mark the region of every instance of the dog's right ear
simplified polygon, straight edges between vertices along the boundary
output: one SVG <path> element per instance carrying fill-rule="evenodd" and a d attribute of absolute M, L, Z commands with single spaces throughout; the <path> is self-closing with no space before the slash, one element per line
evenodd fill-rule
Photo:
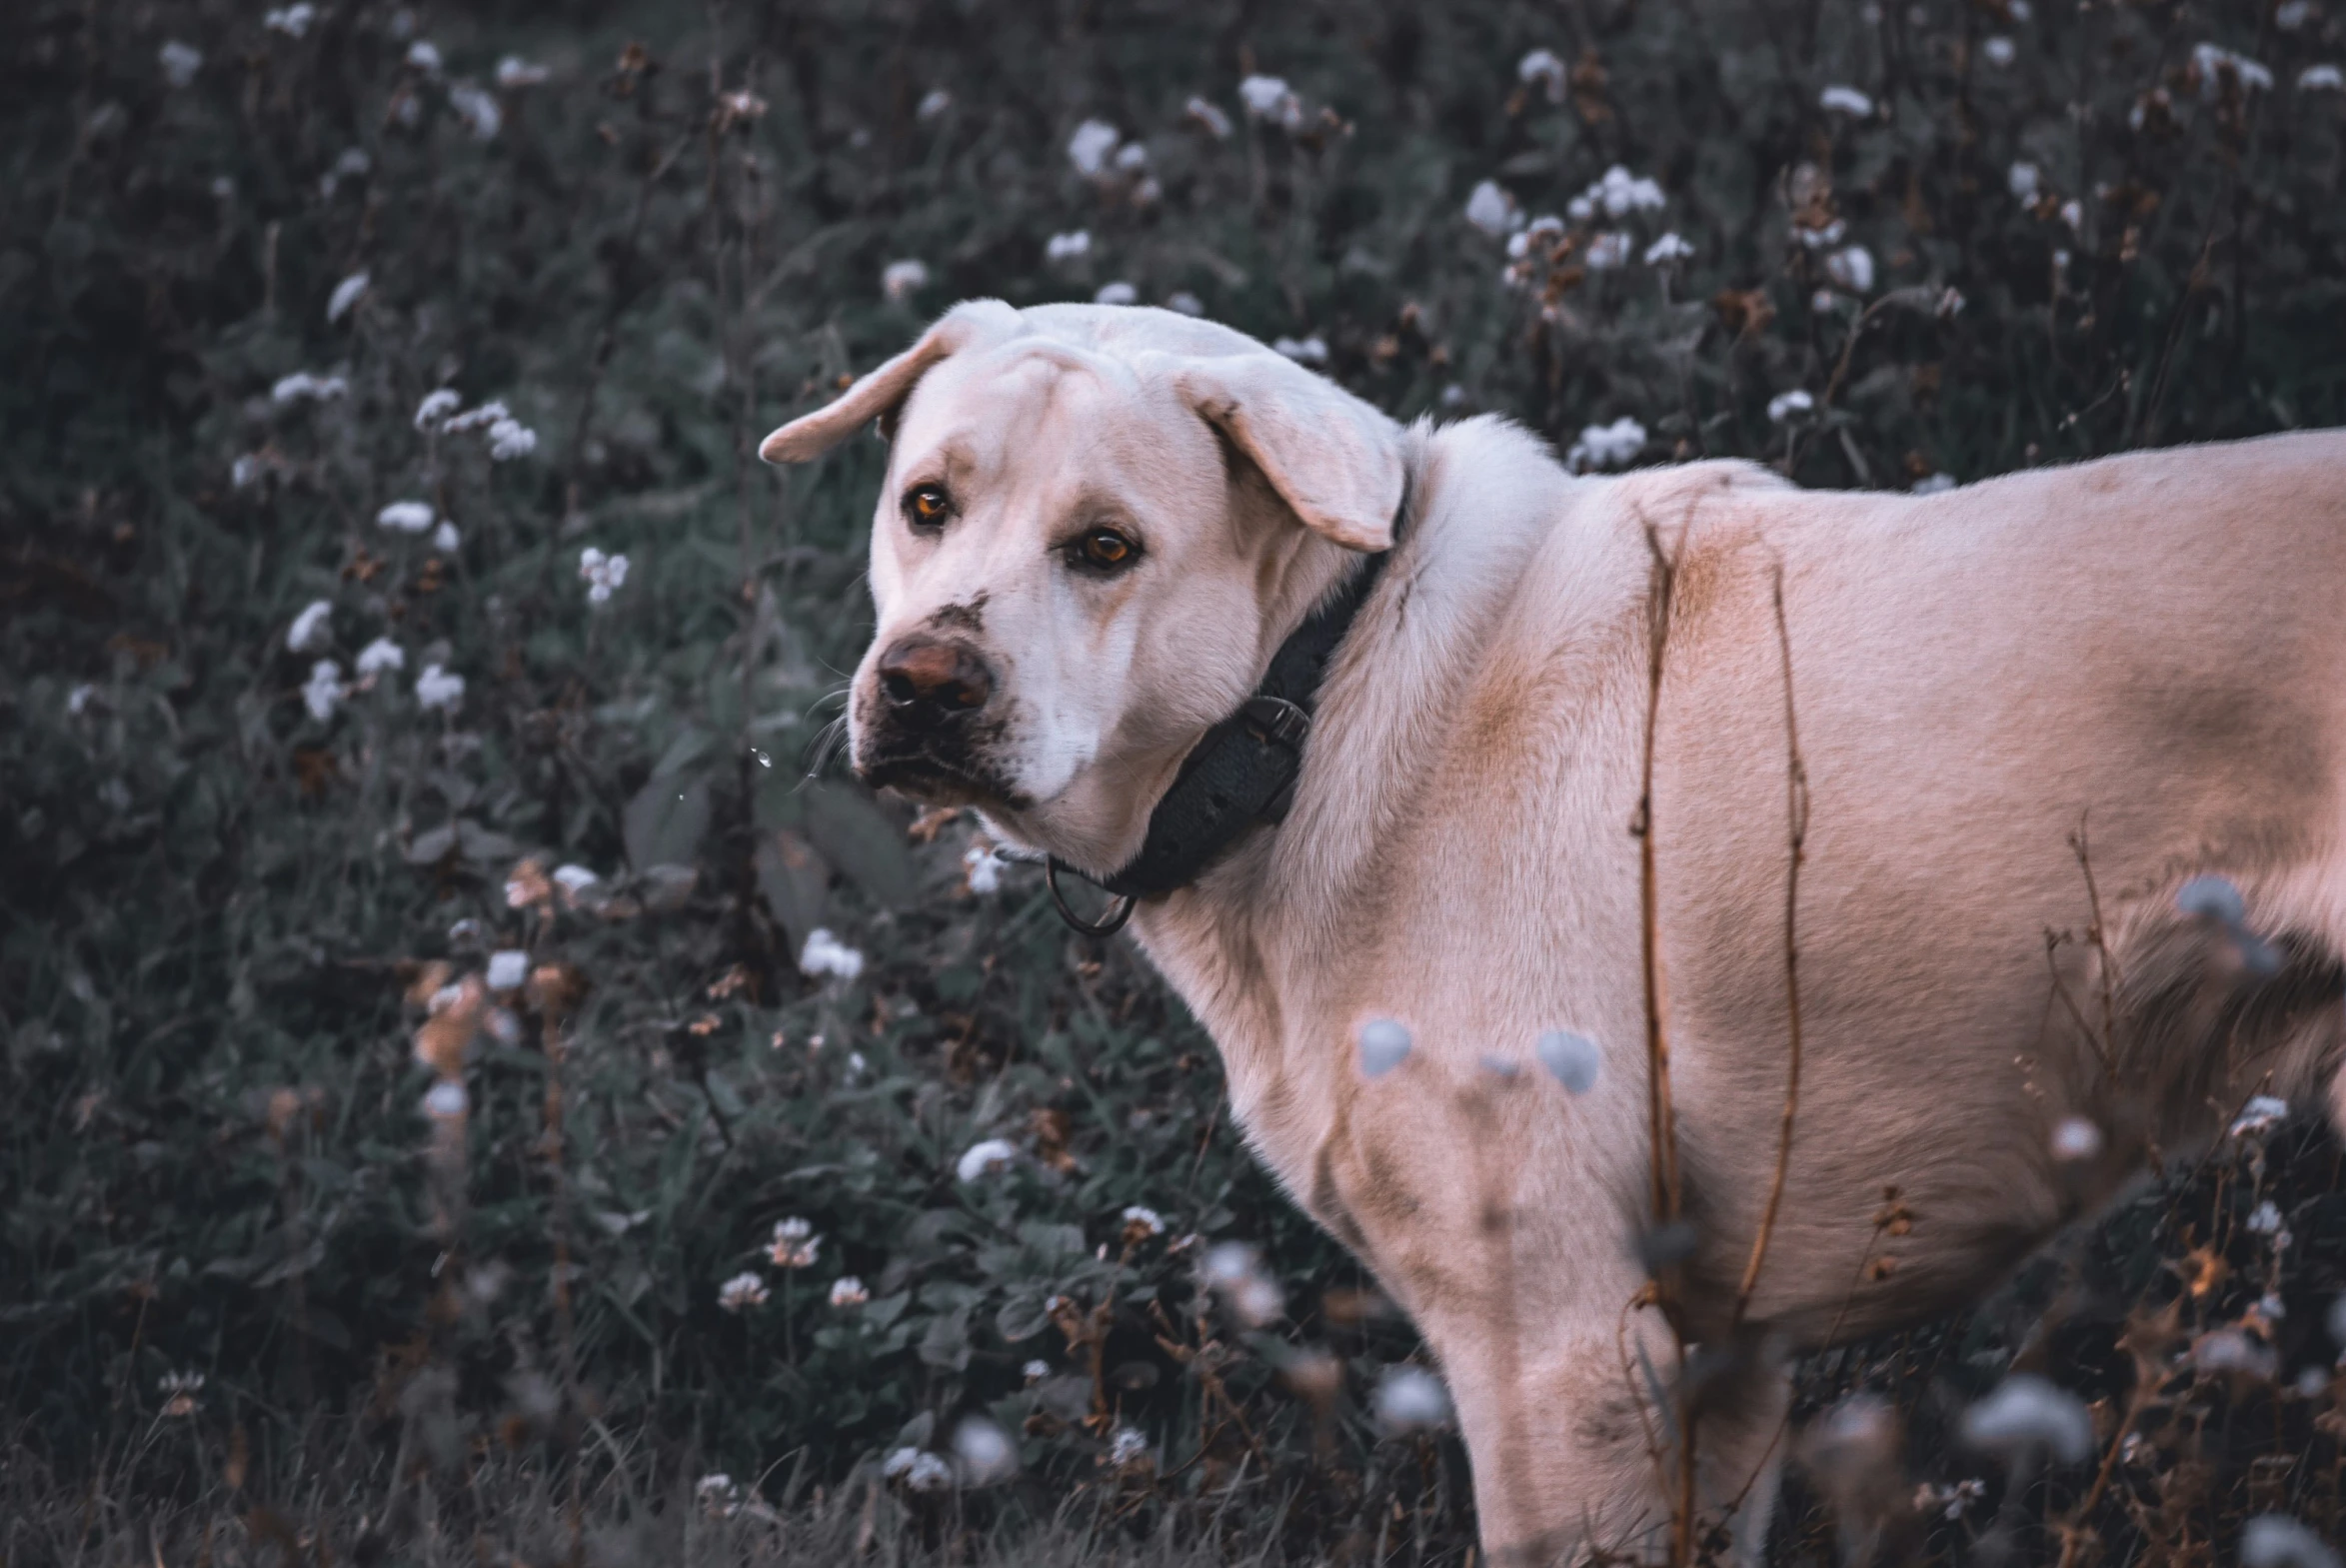
<path fill-rule="evenodd" d="M 960 303 L 938 320 L 914 345 L 862 377 L 836 400 L 775 430 L 761 444 L 758 455 L 769 463 L 799 463 L 819 457 L 873 420 L 892 421 L 923 375 L 947 356 L 973 346 L 1017 336 L 1027 330 L 1016 309 L 1001 300 L 979 300 Z"/>

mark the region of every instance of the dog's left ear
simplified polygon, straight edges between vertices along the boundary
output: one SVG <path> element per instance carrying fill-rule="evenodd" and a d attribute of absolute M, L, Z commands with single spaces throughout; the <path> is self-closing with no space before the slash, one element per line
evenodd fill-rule
<path fill-rule="evenodd" d="M 913 346 L 866 374 L 836 400 L 775 430 L 760 444 L 759 457 L 772 464 L 806 462 L 822 455 L 867 424 L 879 420 L 889 426 L 922 377 L 942 359 L 973 346 L 1017 335 L 1026 330 L 1015 308 L 1000 300 L 976 300 L 960 303 L 938 320 Z"/>
<path fill-rule="evenodd" d="M 1265 352 L 1210 358 L 1165 354 L 1163 367 L 1184 401 L 1250 460 L 1304 525 L 1342 546 L 1367 553 L 1390 549 L 1404 482 L 1400 427 L 1375 408 L 1281 356 Z"/>

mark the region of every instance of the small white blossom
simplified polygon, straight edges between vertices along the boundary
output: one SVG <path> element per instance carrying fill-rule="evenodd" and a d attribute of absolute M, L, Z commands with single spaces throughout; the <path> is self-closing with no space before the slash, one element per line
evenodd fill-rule
<path fill-rule="evenodd" d="M 2078 1463 L 2091 1454 L 2094 1440 L 2091 1419 L 2083 1400 L 2039 1377 L 2023 1373 L 2010 1376 L 1965 1412 L 1960 1425 L 1964 1438 L 1974 1447 L 2009 1457 L 2044 1448 L 2062 1463 Z"/>
<path fill-rule="evenodd" d="M 769 1289 L 761 1278 L 753 1272 L 744 1271 L 726 1280 L 720 1288 L 718 1302 L 724 1310 L 737 1314 L 747 1309 L 763 1305 L 769 1298 Z"/>
<path fill-rule="evenodd" d="M 1846 222 L 1836 217 L 1821 227 L 1796 226 L 1793 232 L 1803 247 L 1812 250 L 1822 249 L 1838 244 L 1846 232 Z"/>
<path fill-rule="evenodd" d="M 408 65 L 428 75 L 436 75 L 443 67 L 443 58 L 437 47 L 428 40 L 418 40 L 410 46 L 405 58 Z"/>
<path fill-rule="evenodd" d="M 357 673 L 363 678 L 389 671 L 398 671 L 404 668 L 405 656 L 401 646 L 387 638 L 379 637 L 364 648 L 357 657 L 355 664 Z"/>
<path fill-rule="evenodd" d="M 972 1415 L 959 1422 L 953 1436 L 953 1448 L 968 1483 L 987 1485 L 1009 1478 L 1018 1468 L 1018 1451 L 1016 1443 L 1004 1429 L 992 1420 Z"/>
<path fill-rule="evenodd" d="M 2295 32 L 2301 29 L 2313 14 L 2313 0 L 2287 0 L 2275 9 L 2273 20 L 2276 27 L 2285 32 Z"/>
<path fill-rule="evenodd" d="M 1038 1381 L 1050 1375 L 1049 1363 L 1039 1359 L 1031 1359 L 1022 1366 L 1022 1376 L 1029 1384 Z"/>
<path fill-rule="evenodd" d="M 1178 313 L 1194 317 L 1202 316 L 1204 312 L 1203 303 L 1194 294 L 1187 291 L 1176 291 L 1166 299 L 1166 307 Z"/>
<path fill-rule="evenodd" d="M 185 88 L 191 84 L 200 70 L 204 59 L 201 51 L 178 40 L 170 40 L 161 46 L 158 56 L 167 83 L 174 88 Z"/>
<path fill-rule="evenodd" d="M 1104 173 L 1122 138 L 1116 127 L 1099 119 L 1087 119 L 1078 126 L 1066 147 L 1071 164 L 1084 176 L 1096 178 Z"/>
<path fill-rule="evenodd" d="M 1872 289 L 1875 278 L 1875 264 L 1870 252 L 1862 246 L 1849 246 L 1826 257 L 1825 270 L 1834 282 L 1855 293 L 1866 293 Z"/>
<path fill-rule="evenodd" d="M 2074 1163 L 2094 1159 L 2101 1151 L 2105 1142 L 2102 1130 L 2091 1120 L 2081 1116 L 2070 1116 L 2062 1119 L 2054 1128 L 2050 1141 L 2050 1147 L 2055 1159 L 2064 1163 Z"/>
<path fill-rule="evenodd" d="M 941 1490 L 952 1484 L 953 1474 L 951 1465 L 939 1455 L 912 1447 L 902 1447 L 891 1452 L 883 1462 L 883 1475 L 887 1478 L 901 1481 L 910 1491 L 925 1492 Z"/>
<path fill-rule="evenodd" d="M 2041 172 L 2035 164 L 2024 161 L 2016 161 L 2009 168 L 2007 174 L 2007 189 L 2015 199 L 2025 204 L 2035 202 L 2041 187 Z"/>
<path fill-rule="evenodd" d="M 791 1216 L 776 1222 L 768 1251 L 770 1260 L 775 1266 L 794 1269 L 810 1267 L 818 1260 L 822 1238 L 814 1232 L 811 1221 L 799 1216 Z"/>
<path fill-rule="evenodd" d="M 517 55 L 507 55 L 501 59 L 496 69 L 495 80 L 501 89 L 512 90 L 541 84 L 548 80 L 549 72 L 545 66 L 528 61 Z"/>
<path fill-rule="evenodd" d="M 1144 1463 L 1149 1458 L 1149 1445 L 1145 1436 L 1132 1427 L 1119 1427 L 1113 1435 L 1107 1457 L 1110 1465 L 1121 1469 Z"/>
<path fill-rule="evenodd" d="M 1089 254 L 1092 247 L 1092 237 L 1088 229 L 1053 234 L 1046 243 L 1046 256 L 1048 261 L 1056 262 L 1081 258 Z"/>
<path fill-rule="evenodd" d="M 2311 1529 L 2292 1517 L 2268 1512 L 2249 1519 L 2243 1528 L 2239 1553 L 2241 1568 L 2340 1568 L 2340 1556 Z"/>
<path fill-rule="evenodd" d="M 421 534 L 431 530 L 437 517 L 431 505 L 421 501 L 406 500 L 387 504 L 377 515 L 378 526 L 388 530 L 410 534 Z"/>
<path fill-rule="evenodd" d="M 1940 471 L 1916 482 L 1911 493 L 1917 496 L 1932 496 L 1955 490 L 1959 486 L 1954 476 Z"/>
<path fill-rule="evenodd" d="M 991 844 L 977 843 L 966 850 L 963 859 L 968 888 L 973 894 L 982 895 L 991 894 L 999 889 L 1002 870 L 1009 863 Z"/>
<path fill-rule="evenodd" d="M 491 954 L 487 967 L 486 982 L 492 990 L 507 991 L 519 989 L 528 979 L 529 960 L 526 951 L 518 949 L 500 949 Z"/>
<path fill-rule="evenodd" d="M 435 550 L 443 554 L 454 554 L 461 548 L 461 533 L 452 522 L 443 521 L 435 528 L 433 536 L 433 545 Z"/>
<path fill-rule="evenodd" d="M 2230 1127 L 2230 1134 L 2236 1138 L 2259 1135 L 2278 1125 L 2288 1117 L 2289 1107 L 2286 1101 L 2276 1096 L 2257 1095 L 2250 1098 Z"/>
<path fill-rule="evenodd" d="M 1641 424 L 1625 415 L 1608 426 L 1591 425 L 1583 428 L 1578 439 L 1566 454 L 1566 466 L 1576 473 L 1591 468 L 1614 468 L 1630 462 L 1646 444 L 1647 432 Z"/>
<path fill-rule="evenodd" d="M 1252 74 L 1242 80 L 1238 88 L 1239 97 L 1248 115 L 1255 120 L 1277 124 L 1290 131 L 1299 129 L 1303 119 L 1300 101 L 1282 78 Z"/>
<path fill-rule="evenodd" d="M 2346 90 L 2346 73 L 2342 73 L 2339 65 L 2324 63 L 2306 67 L 2297 78 L 2296 86 L 2300 92 L 2328 91 L 2335 92 Z"/>
<path fill-rule="evenodd" d="M 231 466 L 232 488 L 239 490 L 247 489 L 258 483 L 266 471 L 267 466 L 259 456 L 254 454 L 246 454 L 238 457 Z"/>
<path fill-rule="evenodd" d="M 1300 364 L 1313 365 L 1325 364 L 1328 357 L 1327 345 L 1315 334 L 1301 339 L 1281 337 L 1274 340 L 1272 347 L 1275 352 Z"/>
<path fill-rule="evenodd" d="M 1673 231 L 1666 232 L 1645 249 L 1643 259 L 1647 266 L 1659 266 L 1689 259 L 1696 253 L 1694 247 Z"/>
<path fill-rule="evenodd" d="M 81 683 L 72 688 L 67 697 L 66 707 L 69 715 L 77 718 L 84 715 L 97 694 L 97 688 L 91 683 Z"/>
<path fill-rule="evenodd" d="M 493 461 L 504 462 L 527 455 L 535 450 L 538 438 L 533 430 L 510 418 L 504 418 L 493 423 L 489 430 L 490 454 Z"/>
<path fill-rule="evenodd" d="M 287 634 L 287 648 L 293 652 L 309 652 L 331 642 L 331 601 L 317 600 L 308 605 L 293 622 Z"/>
<path fill-rule="evenodd" d="M 1819 94 L 1819 107 L 1825 111 L 1843 113 L 1858 119 L 1870 117 L 1873 111 L 1873 102 L 1867 94 L 1853 87 L 1845 85 L 1828 85 Z"/>
<path fill-rule="evenodd" d="M 628 558 L 621 554 L 607 555 L 596 547 L 586 547 L 581 553 L 579 576 L 589 584 L 588 595 L 591 604 L 605 604 L 627 581 L 630 569 Z"/>
<path fill-rule="evenodd" d="M 931 90 L 921 100 L 916 111 L 917 120 L 925 123 L 939 118 L 951 108 L 953 101 L 951 93 L 941 88 Z"/>
<path fill-rule="evenodd" d="M 422 1099 L 422 1108 L 429 1117 L 439 1121 L 453 1121 L 464 1117 L 469 1109 L 469 1095 L 464 1084 L 457 1079 L 443 1078 L 435 1083 Z"/>
<path fill-rule="evenodd" d="M 1163 1234 L 1166 1228 L 1162 1217 L 1156 1210 L 1140 1205 L 1133 1205 L 1125 1208 L 1120 1216 L 1127 1233 L 1137 1228 L 1147 1236 L 1152 1237 Z"/>
<path fill-rule="evenodd" d="M 730 1476 L 724 1473 L 711 1473 L 700 1478 L 695 1489 L 696 1500 L 706 1512 L 716 1517 L 731 1518 L 739 1513 L 741 1500 L 739 1488 Z"/>
<path fill-rule="evenodd" d="M 462 397 L 452 389 L 442 388 L 429 393 L 420 403 L 414 416 L 414 428 L 420 432 L 430 432 L 444 424 L 460 407 Z"/>
<path fill-rule="evenodd" d="M 1450 1418 L 1450 1400 L 1439 1378 L 1425 1369 L 1405 1363 L 1390 1367 L 1380 1381 L 1373 1400 L 1378 1425 L 1389 1433 L 1398 1434 L 1441 1425 Z"/>
<path fill-rule="evenodd" d="M 330 719 L 347 694 L 347 687 L 342 683 L 340 666 L 335 661 L 320 661 L 313 665 L 311 674 L 301 691 L 307 710 L 314 719 L 322 723 Z"/>
<path fill-rule="evenodd" d="M 2009 16 L 2014 22 L 2024 24 L 2032 19 L 2033 9 L 2030 0 L 2010 0 L 2006 8 Z"/>
<path fill-rule="evenodd" d="M 343 279 L 337 286 L 330 298 L 326 314 L 328 323 L 334 323 L 350 312 L 367 290 L 370 282 L 369 272 L 362 270 Z"/>
<path fill-rule="evenodd" d="M 1587 266 L 1596 271 L 1617 269 L 1627 263 L 1632 253 L 1632 240 L 1626 232 L 1608 231 L 1591 236 L 1585 255 Z"/>
<path fill-rule="evenodd" d="M 1184 107 L 1184 114 L 1194 121 L 1216 140 L 1226 139 L 1232 132 L 1232 122 L 1224 111 L 1204 97 L 1192 95 Z"/>
<path fill-rule="evenodd" d="M 902 302 L 927 285 L 930 280 L 929 270 L 923 261 L 908 258 L 891 262 L 882 271 L 881 284 L 884 297 L 892 302 Z"/>
<path fill-rule="evenodd" d="M 453 713 L 461 706 L 465 692 L 465 680 L 461 675 L 450 673 L 436 663 L 427 666 L 417 679 L 415 693 L 419 706 L 427 711 L 438 709 Z"/>
<path fill-rule="evenodd" d="M 573 863 L 567 863 L 558 867 L 551 873 L 552 879 L 574 898 L 600 881 L 599 876 L 589 868 Z"/>
<path fill-rule="evenodd" d="M 2063 223 L 2074 233 L 2081 232 L 2084 213 L 2081 201 L 2074 199 L 2063 202 L 2059 210 L 2059 216 Z"/>
<path fill-rule="evenodd" d="M 1552 51 L 1543 47 L 1530 50 L 1518 61 L 1516 69 L 1518 80 L 1527 86 L 1536 83 L 1541 84 L 1549 103 L 1562 103 L 1567 83 L 1566 69 L 1560 58 Z"/>
<path fill-rule="evenodd" d="M 1477 229 L 1494 238 L 1504 237 L 1515 227 L 1518 217 L 1513 198 L 1494 182 L 1485 180 L 1474 186 L 1464 210 L 1466 221 Z"/>
<path fill-rule="evenodd" d="M 2246 1222 L 2246 1228 L 2254 1233 L 2271 1235 L 2284 1234 L 2283 1216 L 2275 1203 L 2269 1199 L 2259 1203 Z"/>
<path fill-rule="evenodd" d="M 965 1183 L 972 1183 L 999 1169 L 1007 1169 L 1017 1161 L 1018 1149 L 1006 1139 L 991 1138 L 973 1145 L 960 1156 L 956 1166 L 958 1179 Z"/>
<path fill-rule="evenodd" d="M 271 397 L 277 404 L 286 404 L 302 400 L 329 401 L 348 395 L 348 382 L 341 376 L 318 377 L 306 372 L 296 372 L 279 380 L 272 386 Z"/>
<path fill-rule="evenodd" d="M 1096 292 L 1095 303 L 1104 305 L 1128 306 L 1138 302 L 1138 289 L 1128 281 L 1118 280 L 1105 284 Z"/>
<path fill-rule="evenodd" d="M 861 974 L 866 960 L 862 952 L 842 942 L 827 927 L 817 927 L 809 933 L 798 958 L 801 971 L 811 976 L 832 975 L 844 980 L 853 980 Z"/>
<path fill-rule="evenodd" d="M 1814 406 L 1813 396 L 1803 389 L 1791 389 L 1773 397 L 1767 407 L 1767 416 L 1772 423 L 1782 423 L 1790 419 L 1794 414 L 1811 410 Z"/>
<path fill-rule="evenodd" d="M 2016 58 L 2016 46 L 2010 36 L 1996 35 L 1984 40 L 1981 46 L 1982 57 L 1991 65 L 2000 68 L 2010 67 Z"/>
<path fill-rule="evenodd" d="M 832 1283 L 829 1294 L 829 1302 L 835 1308 L 850 1308 L 866 1304 L 870 1298 L 869 1291 L 859 1277 L 852 1275 L 843 1275 Z"/>
<path fill-rule="evenodd" d="M 343 179 L 363 176 L 371 169 L 371 158 L 362 148 L 352 147 L 345 150 L 320 181 L 321 193 L 330 199 L 335 193 Z"/>
<path fill-rule="evenodd" d="M 2208 42 L 2202 42 L 2193 48 L 2192 63 L 2203 101 L 2212 102 L 2218 97 L 2224 72 L 2228 70 L 2235 76 L 2243 92 L 2272 89 L 2275 81 L 2271 71 L 2257 61 Z"/>
<path fill-rule="evenodd" d="M 264 16 L 264 27 L 268 30 L 278 32 L 295 39 L 304 37 L 316 18 L 315 5 L 305 2 L 281 8 L 272 8 Z"/>
<path fill-rule="evenodd" d="M 486 142 L 494 139 L 502 128 L 502 109 L 495 95 L 472 83 L 460 82 L 448 88 L 449 104 L 476 140 Z"/>
<path fill-rule="evenodd" d="M 1638 211 L 1658 210 L 1666 204 L 1666 197 L 1656 182 L 1647 177 L 1632 176 L 1625 167 L 1615 164 L 1581 193 L 1592 209 L 1600 206 L 1608 217 L 1618 219 Z"/>

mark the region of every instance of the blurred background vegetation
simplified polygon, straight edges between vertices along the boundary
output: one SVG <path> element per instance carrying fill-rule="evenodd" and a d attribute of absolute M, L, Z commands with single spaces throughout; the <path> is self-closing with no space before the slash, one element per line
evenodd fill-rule
<path fill-rule="evenodd" d="M 1356 1266 L 1294 1214 L 1229 1131 L 1212 1044 L 1124 946 L 1074 938 L 969 819 L 920 818 L 845 779 L 830 726 L 871 622 L 860 579 L 878 444 L 784 475 L 755 463 L 754 442 L 967 296 L 1169 304 L 1254 332 L 1399 416 L 1506 413 L 1591 468 L 1741 454 L 1816 486 L 1931 487 L 2129 448 L 2346 423 L 2346 226 L 2336 5 L 1914 0 L 794 0 L 689 6 L 22 0 L 0 71 L 0 1386 L 9 1562 L 103 1555 L 614 1561 L 994 1552 L 1006 1559 L 1464 1561 L 1472 1539 L 1462 1453 L 1392 1381 L 1415 1345 Z M 1884 1540 L 1937 1560 L 2192 1561 L 2268 1508 L 2337 1525 L 2337 1439 L 2322 1318 L 2346 1245 L 2323 1133 L 2256 1127 L 1958 1323 L 1810 1363 L 1803 1409 L 1875 1387 L 1913 1427 Z M 2174 1374 L 2174 1435 L 2095 1470 L 2008 1475 L 1938 1435 L 2017 1356 L 2112 1411 Z M 1865 1501 L 1821 1467 L 1787 1507 L 1778 1556 L 1830 1561 Z M 2127 1314 L 2173 1310 L 2152 1371 L 2120 1344 Z M 2191 1369 L 2187 1340 L 2221 1329 L 2270 1358 Z"/>

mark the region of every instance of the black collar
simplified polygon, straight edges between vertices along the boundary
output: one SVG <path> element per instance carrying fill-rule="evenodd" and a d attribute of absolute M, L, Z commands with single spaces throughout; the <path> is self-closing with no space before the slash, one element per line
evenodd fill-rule
<path fill-rule="evenodd" d="M 1104 918 L 1090 922 L 1076 915 L 1059 892 L 1059 872 L 1083 875 L 1053 856 L 1046 864 L 1058 912 L 1077 930 L 1104 936 L 1121 929 L 1138 899 L 1160 895 L 1191 882 L 1252 825 L 1282 821 L 1289 806 L 1327 666 L 1378 582 L 1393 551 L 1374 554 L 1276 650 L 1260 683 L 1236 712 L 1209 729 L 1185 759 L 1175 779 L 1154 810 L 1142 848 L 1125 866 L 1096 882 L 1119 899 Z M 1409 494 L 1407 481 L 1391 527 L 1395 549 L 1406 517 Z"/>

